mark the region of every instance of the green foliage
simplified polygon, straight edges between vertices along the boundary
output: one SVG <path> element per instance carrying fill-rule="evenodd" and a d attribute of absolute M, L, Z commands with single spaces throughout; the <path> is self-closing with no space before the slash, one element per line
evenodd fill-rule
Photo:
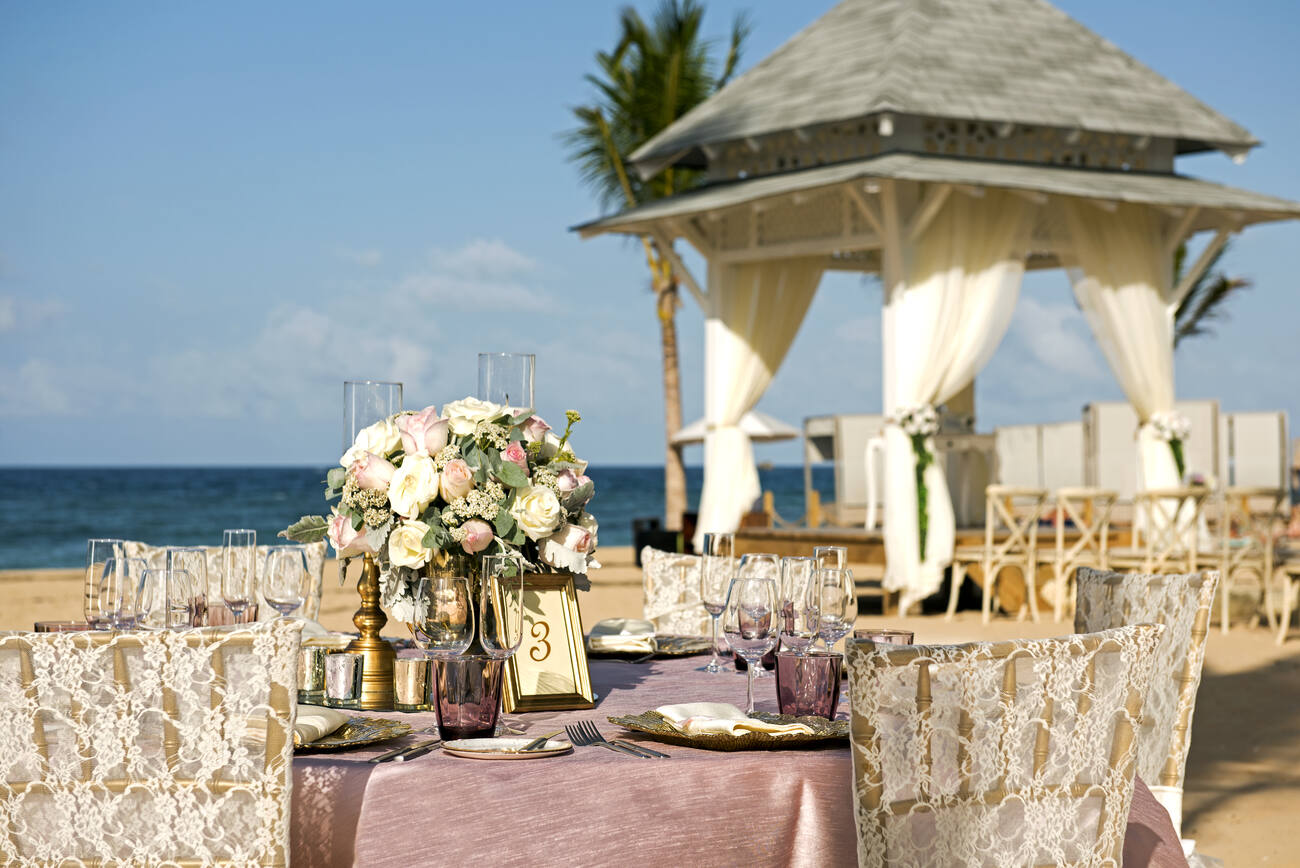
<path fill-rule="evenodd" d="M 1205 271 L 1178 305 L 1175 315 L 1174 338 L 1175 347 L 1186 338 L 1212 334 L 1209 322 L 1226 318 L 1225 308 L 1227 300 L 1239 291 L 1249 288 L 1253 284 L 1249 279 L 1229 276 L 1216 267 L 1231 245 L 1225 245 L 1213 258 Z M 1183 273 L 1187 253 L 1186 244 L 1180 244 L 1174 255 L 1174 285 L 1178 285 Z"/>
<path fill-rule="evenodd" d="M 340 497 L 345 483 L 347 470 L 342 467 L 335 467 L 328 470 L 325 482 L 326 486 L 325 497 L 327 501 Z"/>
<path fill-rule="evenodd" d="M 630 5 L 620 12 L 619 39 L 613 51 L 596 53 L 598 72 L 585 77 L 595 92 L 595 101 L 572 109 L 579 125 L 562 136 L 583 178 L 605 206 L 634 205 L 687 190 L 699 183 L 699 171 L 671 167 L 645 181 L 626 170 L 627 157 L 650 138 L 709 97 L 729 79 L 735 69 L 750 28 L 746 15 L 738 15 L 733 23 L 728 49 L 720 63 L 713 55 L 713 43 L 700 35 L 705 8 L 695 0 L 661 0 L 649 24 Z"/>
<path fill-rule="evenodd" d="M 328 521 L 325 517 L 317 515 L 302 516 L 296 523 L 279 532 L 278 536 L 298 543 L 312 543 L 320 541 L 326 537 L 328 526 Z"/>
<path fill-rule="evenodd" d="M 1178 477 L 1180 481 L 1184 479 L 1186 471 L 1184 450 L 1182 440 L 1178 438 L 1174 438 L 1169 441 L 1170 449 L 1177 469 Z"/>
<path fill-rule="evenodd" d="M 529 485 L 529 479 L 524 470 L 514 463 L 509 461 L 499 461 L 499 465 L 494 471 L 497 478 L 503 485 L 512 488 L 519 488 Z"/>
<path fill-rule="evenodd" d="M 910 437 L 915 457 L 915 476 L 917 496 L 919 553 L 920 559 L 923 563 L 926 556 L 926 545 L 928 529 L 928 490 L 924 482 L 924 471 L 934 462 L 934 456 L 928 449 L 926 445 L 926 435 L 920 434 L 915 434 Z"/>

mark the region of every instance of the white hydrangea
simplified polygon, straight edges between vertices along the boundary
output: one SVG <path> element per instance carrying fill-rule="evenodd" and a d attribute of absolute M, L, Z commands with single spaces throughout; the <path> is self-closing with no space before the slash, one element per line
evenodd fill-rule
<path fill-rule="evenodd" d="M 927 404 L 898 408 L 887 417 L 887 422 L 899 426 L 908 436 L 931 436 L 939 431 L 939 418 L 934 406 Z"/>
<path fill-rule="evenodd" d="M 1153 413 L 1148 422 L 1155 436 L 1164 441 L 1185 440 L 1190 436 L 1191 422 L 1186 416 L 1172 411 Z"/>

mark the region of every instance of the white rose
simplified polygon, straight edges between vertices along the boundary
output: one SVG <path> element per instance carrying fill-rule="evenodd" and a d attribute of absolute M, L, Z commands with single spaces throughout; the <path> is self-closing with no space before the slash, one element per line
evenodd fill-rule
<path fill-rule="evenodd" d="M 394 474 L 389 486 L 389 501 L 394 512 L 406 518 L 414 518 L 428 506 L 438 494 L 439 486 L 439 475 L 436 470 L 432 458 L 422 455 L 412 455 L 406 457 Z"/>
<path fill-rule="evenodd" d="M 543 486 L 530 486 L 518 491 L 516 498 L 510 509 L 510 513 L 527 537 L 535 541 L 544 538 L 553 532 L 560 522 L 561 510 L 557 495 L 550 489 Z"/>
<path fill-rule="evenodd" d="M 449 420 L 451 431 L 458 436 L 474 434 L 479 423 L 497 418 L 508 412 L 504 406 L 470 397 L 444 405 L 442 417 Z"/>
<path fill-rule="evenodd" d="M 353 444 L 340 459 L 341 467 L 349 467 L 368 452 L 384 458 L 395 451 L 401 444 L 401 433 L 394 420 L 385 418 L 359 431 Z"/>
<path fill-rule="evenodd" d="M 539 557 L 545 563 L 556 568 L 578 574 L 585 574 L 588 554 L 591 548 L 592 537 L 588 531 L 576 524 L 564 524 L 552 534 L 539 542 Z"/>
<path fill-rule="evenodd" d="M 408 521 L 400 524 L 390 535 L 388 543 L 390 561 L 394 566 L 416 568 L 424 566 L 431 559 L 433 551 L 423 545 L 423 538 L 431 528 L 426 523 L 418 521 Z"/>

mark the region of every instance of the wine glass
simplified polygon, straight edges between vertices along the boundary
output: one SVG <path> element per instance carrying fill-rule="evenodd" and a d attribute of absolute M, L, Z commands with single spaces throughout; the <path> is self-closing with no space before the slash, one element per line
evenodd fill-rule
<path fill-rule="evenodd" d="M 800 656 L 805 655 L 818 635 L 820 624 L 820 610 L 819 601 L 814 594 L 816 572 L 815 559 L 808 557 L 784 557 L 781 562 L 780 600 L 781 606 L 780 638 L 783 645 Z"/>
<path fill-rule="evenodd" d="M 851 571 L 847 569 L 826 568 L 817 570 L 816 581 L 820 612 L 819 634 L 828 650 L 851 631 L 857 615 L 857 599 Z"/>
<path fill-rule="evenodd" d="M 735 578 L 730 583 L 723 615 L 723 631 L 729 646 L 748 663 L 746 714 L 752 714 L 754 710 L 753 686 L 762 656 L 775 647 L 779 635 L 778 612 L 778 593 L 776 580 L 764 578 Z"/>
<path fill-rule="evenodd" d="M 140 559 L 129 559 L 123 556 L 107 558 L 102 565 L 100 579 L 97 589 L 98 623 L 102 625 L 100 629 L 130 630 L 135 628 L 139 617 L 140 587 L 145 562 Z"/>
<path fill-rule="evenodd" d="M 843 569 L 847 567 L 847 548 L 842 546 L 819 546 L 814 548 L 814 558 L 818 569 L 828 568 Z"/>
<path fill-rule="evenodd" d="M 144 568 L 139 582 L 137 626 L 148 630 L 181 629 L 189 626 L 193 617 L 190 597 L 192 580 L 188 573 L 182 570 L 174 570 L 164 566 Z"/>
<path fill-rule="evenodd" d="M 193 613 L 192 626 L 199 627 L 208 625 L 209 586 L 208 563 L 206 546 L 173 546 L 166 549 L 166 566 L 171 569 L 183 570 L 190 575 L 192 585 L 190 598 Z"/>
<path fill-rule="evenodd" d="M 741 557 L 737 573 L 737 577 L 770 579 L 776 581 L 780 576 L 780 560 L 777 555 L 764 553 L 749 553 Z"/>
<path fill-rule="evenodd" d="M 101 599 L 101 590 L 108 575 L 108 562 L 113 561 L 114 569 L 117 569 L 117 558 L 122 557 L 124 541 L 120 539 L 88 539 L 84 589 L 84 616 L 90 629 L 108 629 L 113 626 L 112 603 Z"/>
<path fill-rule="evenodd" d="M 535 355 L 516 353 L 478 353 L 478 383 L 477 398 L 506 407 L 517 413 L 534 409 L 534 385 Z"/>
<path fill-rule="evenodd" d="M 421 578 L 416 586 L 414 600 L 414 620 L 408 624 L 417 645 L 427 656 L 437 659 L 450 659 L 464 653 L 473 640 L 475 624 L 468 578 L 440 576 Z"/>
<path fill-rule="evenodd" d="M 513 655 L 521 645 L 523 634 L 523 593 L 524 574 L 522 557 L 514 553 L 482 556 L 482 587 L 479 601 L 480 605 L 479 627 L 481 642 L 487 655 L 495 659 L 504 659 Z"/>
<path fill-rule="evenodd" d="M 242 619 L 255 602 L 256 556 L 256 531 L 248 529 L 228 529 L 223 532 L 222 567 L 222 597 L 233 618 L 233 623 L 243 623 Z"/>
<path fill-rule="evenodd" d="M 276 546 L 268 553 L 262 587 L 262 598 L 284 618 L 303 604 L 307 594 L 308 575 L 305 546 L 297 545 Z"/>
<path fill-rule="evenodd" d="M 724 671 L 717 651 L 719 619 L 723 612 L 728 584 L 733 576 L 734 533 L 710 533 L 704 535 L 704 549 L 700 571 L 700 597 L 702 605 L 711 618 L 712 638 L 712 660 L 698 670 L 716 674 Z"/>

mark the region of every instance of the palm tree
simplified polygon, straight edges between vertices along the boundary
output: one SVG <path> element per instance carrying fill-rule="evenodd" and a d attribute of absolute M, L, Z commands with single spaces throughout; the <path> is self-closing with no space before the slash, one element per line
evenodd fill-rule
<path fill-rule="evenodd" d="M 598 72 L 585 77 L 595 91 L 594 102 L 572 109 L 579 125 L 563 137 L 585 182 L 594 189 L 602 205 L 631 207 L 696 187 L 703 177 L 697 170 L 670 167 L 646 181 L 627 169 L 627 157 L 642 144 L 718 90 L 734 73 L 749 26 L 745 15 L 738 15 L 732 26 L 729 47 L 719 66 L 712 55 L 713 44 L 700 36 L 704 7 L 694 0 L 662 0 L 649 26 L 631 6 L 620 12 L 620 37 L 613 51 L 596 53 Z M 680 449 L 671 445 L 671 438 L 682 426 L 680 379 L 675 318 L 678 305 L 678 279 L 664 250 L 651 238 L 641 237 L 661 332 L 665 421 L 665 520 L 667 529 L 678 530 L 686 507 L 686 482 Z"/>
<path fill-rule="evenodd" d="M 1183 339 L 1213 333 L 1208 321 L 1225 318 L 1224 305 L 1232 295 L 1251 286 L 1252 282 L 1248 278 L 1230 277 L 1224 272 L 1215 270 L 1219 262 L 1230 246 L 1226 244 L 1213 258 L 1204 272 L 1180 303 L 1175 313 L 1174 340 L 1175 349 Z M 1180 244 L 1175 253 L 1174 264 L 1174 285 L 1178 284 L 1185 266 L 1186 256 L 1186 244 Z"/>

